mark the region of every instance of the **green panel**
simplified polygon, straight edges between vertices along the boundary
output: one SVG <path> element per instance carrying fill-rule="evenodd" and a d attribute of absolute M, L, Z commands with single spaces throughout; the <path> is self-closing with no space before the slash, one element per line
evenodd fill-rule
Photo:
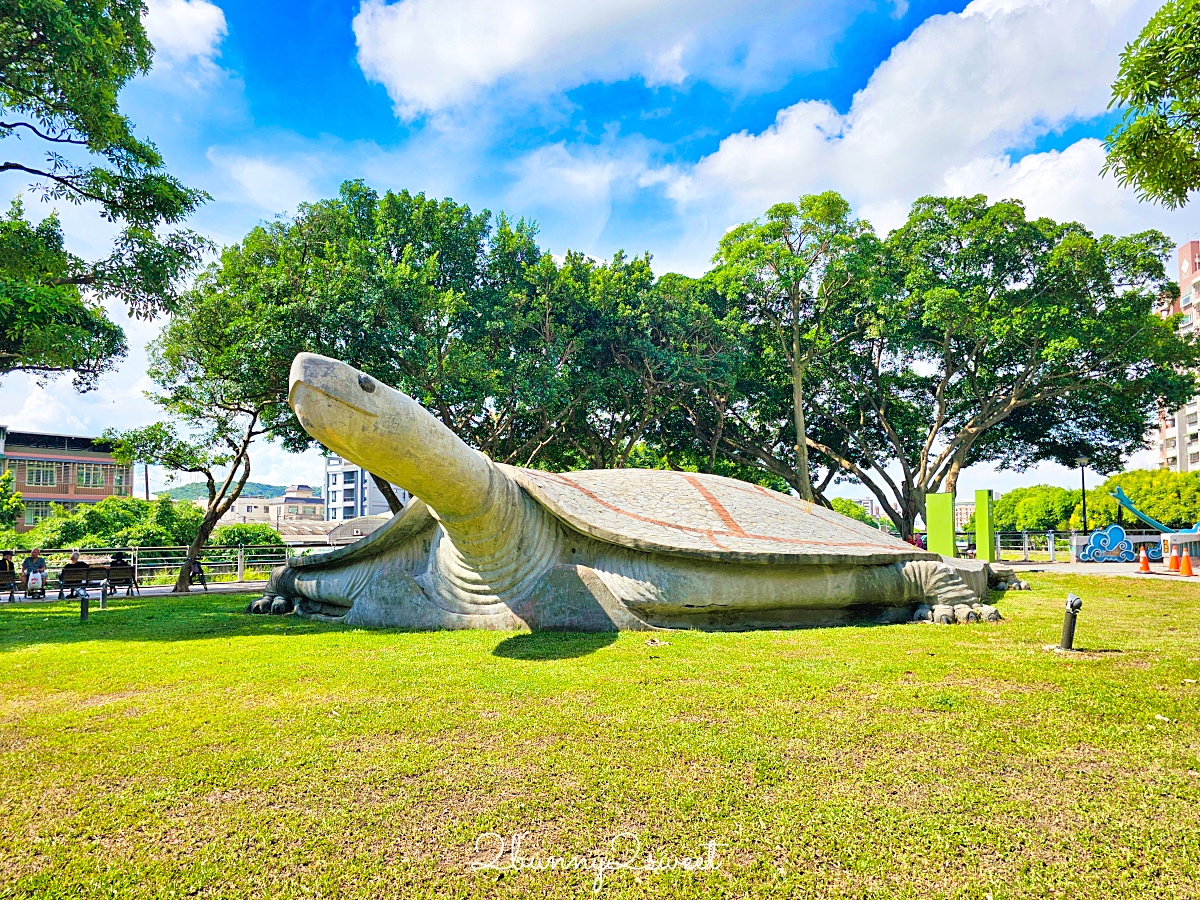
<path fill-rule="evenodd" d="M 989 562 L 997 562 L 995 531 L 993 517 L 993 499 L 992 490 L 988 489 L 976 490 L 975 499 L 976 546 L 976 558 Z"/>
<path fill-rule="evenodd" d="M 956 557 L 955 532 L 955 496 L 949 493 L 926 494 L 926 520 L 929 551 L 948 557 Z"/>

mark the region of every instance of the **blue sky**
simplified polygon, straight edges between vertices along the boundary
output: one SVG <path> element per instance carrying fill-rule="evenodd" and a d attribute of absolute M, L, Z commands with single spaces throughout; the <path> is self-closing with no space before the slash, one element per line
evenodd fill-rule
<path fill-rule="evenodd" d="M 236 241 L 253 225 L 335 192 L 342 179 L 362 177 L 378 188 L 407 188 L 538 220 L 542 243 L 557 255 L 574 248 L 601 257 L 650 250 L 658 270 L 701 274 L 721 233 L 779 201 L 812 191 L 837 188 L 882 232 L 899 225 L 911 200 L 927 192 L 1022 198 L 1034 213 L 1081 221 L 1096 231 L 1125 232 L 1155 227 L 1182 241 L 1193 227 L 1191 214 L 1147 207 L 1098 173 L 1104 158 L 1099 141 L 1114 119 L 1106 104 L 1119 53 L 1159 4 L 1137 0 L 977 0 L 970 4 L 896 0 L 825 2 L 686 0 L 602 0 L 565 4 L 543 0 L 369 0 L 351 3 L 261 0 L 148 0 L 147 28 L 158 50 L 155 69 L 122 94 L 123 106 L 180 177 L 214 196 L 191 224 L 221 244 Z M 98 392 L 80 397 L 62 380 L 41 388 L 22 375 L 0 380 L 0 421 L 15 427 L 86 432 L 152 421 L 141 347 L 158 326 L 129 323 L 133 354 Z M 319 457 L 292 457 L 266 445 L 255 454 L 256 480 L 319 480 Z M 60 209 L 72 248 L 86 256 L 102 253 L 109 233 L 91 209 Z M 972 470 L 961 485 L 1007 487 L 1033 478 L 1074 484 L 1074 474 L 1045 466 L 1029 476 Z M 0 193 L 10 197 L 26 186 L 6 175 Z"/>

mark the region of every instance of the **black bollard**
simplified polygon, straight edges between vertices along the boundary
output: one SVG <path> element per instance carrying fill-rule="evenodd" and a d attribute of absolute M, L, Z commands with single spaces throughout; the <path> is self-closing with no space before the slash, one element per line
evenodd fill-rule
<path fill-rule="evenodd" d="M 80 621 L 85 623 L 88 619 L 89 613 L 89 600 L 86 591 L 81 593 L 80 600 Z"/>
<path fill-rule="evenodd" d="M 1077 616 L 1082 607 L 1082 599 L 1070 592 L 1066 602 L 1063 627 L 1060 644 L 1060 649 L 1066 651 L 1072 650 Z"/>

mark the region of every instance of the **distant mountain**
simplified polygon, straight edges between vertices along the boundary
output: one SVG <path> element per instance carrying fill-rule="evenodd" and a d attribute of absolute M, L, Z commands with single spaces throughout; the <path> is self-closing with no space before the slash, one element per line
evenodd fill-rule
<path fill-rule="evenodd" d="M 159 496 L 168 495 L 175 500 L 194 500 L 207 498 L 207 488 L 205 482 L 193 482 L 180 485 L 174 485 L 159 493 Z M 286 486 L 274 485 L 252 482 L 247 482 L 241 493 L 241 497 L 272 498 L 282 496 L 286 491 Z M 321 496 L 320 486 L 314 486 L 314 495 Z"/>

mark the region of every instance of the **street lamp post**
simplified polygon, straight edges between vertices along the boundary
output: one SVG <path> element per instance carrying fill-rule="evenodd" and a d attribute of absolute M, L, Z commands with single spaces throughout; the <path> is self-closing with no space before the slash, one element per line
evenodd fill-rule
<path fill-rule="evenodd" d="M 1086 500 L 1086 467 L 1091 459 L 1085 456 L 1080 456 L 1075 461 L 1080 468 L 1081 472 L 1082 504 L 1082 511 L 1083 533 L 1087 535 L 1088 531 L 1087 509 Z"/>

